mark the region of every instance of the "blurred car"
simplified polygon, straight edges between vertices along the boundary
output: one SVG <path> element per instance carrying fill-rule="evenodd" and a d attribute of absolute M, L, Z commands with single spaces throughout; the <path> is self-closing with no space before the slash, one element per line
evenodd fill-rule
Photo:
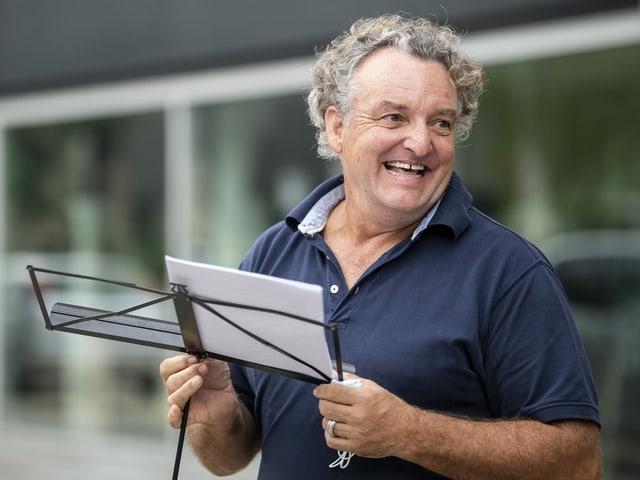
<path fill-rule="evenodd" d="M 601 416 L 603 424 L 603 446 L 606 478 L 610 480 L 640 479 L 640 230 L 603 230 L 599 231 L 581 231 L 556 236 L 543 248 L 554 265 L 565 288 L 579 329 L 591 362 L 599 396 Z"/>

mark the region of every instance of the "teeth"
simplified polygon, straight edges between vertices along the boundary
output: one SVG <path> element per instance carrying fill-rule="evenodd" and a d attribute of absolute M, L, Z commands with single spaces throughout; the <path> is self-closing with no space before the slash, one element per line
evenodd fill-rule
<path fill-rule="evenodd" d="M 422 171 L 426 168 L 422 165 L 414 165 L 397 161 L 392 161 L 390 162 L 386 162 L 386 166 L 387 165 L 391 167 L 406 169 L 407 170 Z"/>

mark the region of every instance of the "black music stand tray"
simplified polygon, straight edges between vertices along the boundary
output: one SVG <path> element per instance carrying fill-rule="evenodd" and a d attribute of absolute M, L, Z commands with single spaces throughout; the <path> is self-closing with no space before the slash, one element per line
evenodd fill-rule
<path fill-rule="evenodd" d="M 39 307 L 44 319 L 45 327 L 49 330 L 73 333 L 191 354 L 203 358 L 214 358 L 262 370 L 317 384 L 328 382 L 332 380 L 325 368 L 321 368 L 279 346 L 275 342 L 253 332 L 246 326 L 229 318 L 228 310 L 250 311 L 275 315 L 283 321 L 300 322 L 318 327 L 332 336 L 335 359 L 331 363 L 337 372 L 339 381 L 343 379 L 343 367 L 337 330 L 335 326 L 286 312 L 261 308 L 250 303 L 241 304 L 190 295 L 187 285 L 172 283 L 170 292 L 149 288 L 130 283 L 36 267 L 28 264 L 28 270 Z M 112 311 L 64 303 L 56 303 L 48 310 L 38 278 L 38 273 L 98 282 L 109 284 L 150 293 L 157 296 L 151 300 L 116 311 Z M 204 349 L 193 306 L 205 311 L 243 336 L 250 338 L 291 361 L 292 368 L 284 368 L 252 360 L 241 354 L 237 356 Z M 178 323 L 136 315 L 131 313 L 168 301 L 173 301 Z M 180 429 L 172 479 L 177 480 L 188 418 L 190 399 L 184 407 L 182 422 Z"/>

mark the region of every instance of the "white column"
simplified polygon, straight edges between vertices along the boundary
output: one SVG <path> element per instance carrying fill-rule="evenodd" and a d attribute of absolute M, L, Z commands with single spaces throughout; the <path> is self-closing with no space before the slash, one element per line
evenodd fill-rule
<path fill-rule="evenodd" d="M 193 161 L 192 132 L 192 120 L 191 103 L 186 95 L 177 93 L 169 96 L 165 109 L 165 222 L 164 230 L 165 234 L 165 253 L 176 256 L 188 256 L 190 252 L 190 240 L 192 233 L 192 193 L 193 189 L 192 166 Z"/>
<path fill-rule="evenodd" d="M 6 233 L 8 230 L 6 223 L 6 204 L 7 200 L 6 167 L 7 150 L 6 143 L 6 132 L 5 123 L 3 118 L 0 114 L 0 233 L 0 271 L 6 274 L 7 270 Z M 5 416 L 1 413 L 6 411 L 5 407 L 7 393 L 6 389 L 1 387 L 6 384 L 6 366 L 0 367 L 0 430 L 2 430 L 5 422 Z M 7 318 L 8 314 L 5 295 L 7 286 L 6 281 L 6 275 L 2 275 L 2 280 L 0 283 L 0 318 Z M 6 321 L 0 321 L 0 358 L 4 358 L 6 342 Z"/>

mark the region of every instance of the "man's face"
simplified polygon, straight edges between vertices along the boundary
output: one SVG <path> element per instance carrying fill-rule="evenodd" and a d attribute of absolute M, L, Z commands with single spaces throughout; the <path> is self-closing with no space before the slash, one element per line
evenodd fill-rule
<path fill-rule="evenodd" d="M 346 200 L 368 218 L 411 223 L 420 219 L 440 198 L 447 186 L 453 170 L 454 156 L 454 131 L 457 107 L 456 91 L 444 66 L 438 62 L 426 61 L 400 50 L 387 47 L 369 56 L 357 70 L 353 81 L 349 114 L 345 118 L 332 106 L 325 116 L 329 144 L 340 155 L 345 179 Z"/>

